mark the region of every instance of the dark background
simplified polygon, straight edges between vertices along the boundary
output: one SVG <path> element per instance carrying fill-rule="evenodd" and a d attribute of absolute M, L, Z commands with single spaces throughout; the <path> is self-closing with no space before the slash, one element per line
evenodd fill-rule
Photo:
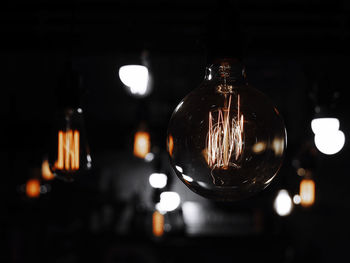
<path fill-rule="evenodd" d="M 0 52 L 2 68 L 0 83 L 0 149 L 1 163 L 0 262 L 241 262 L 245 261 L 280 262 L 336 262 L 348 260 L 350 207 L 348 159 L 350 155 L 347 141 L 342 151 L 332 156 L 323 155 L 314 148 L 310 124 L 316 104 L 329 107 L 333 115 L 339 119 L 347 140 L 349 135 L 348 100 L 350 3 L 346 1 L 257 1 L 153 1 L 34 1 L 13 1 L 0 4 Z M 249 83 L 262 91 L 272 99 L 284 118 L 288 134 L 288 148 L 283 166 L 275 181 L 263 192 L 249 199 L 232 203 L 215 203 L 198 196 L 188 190 L 171 172 L 165 152 L 165 139 L 168 120 L 177 103 L 203 80 L 206 63 L 206 44 L 217 37 L 216 30 L 221 27 L 216 14 L 221 5 L 227 5 L 226 14 L 232 13 L 232 28 L 240 28 L 240 35 L 233 31 L 229 33 L 228 41 L 242 43 Z M 22 191 L 26 181 L 37 174 L 48 145 L 58 103 L 59 80 L 67 68 L 67 61 L 72 61 L 73 69 L 81 74 L 85 92 L 82 98 L 87 134 L 93 160 L 93 168 L 90 174 L 70 184 L 57 180 L 48 183 L 51 190 L 37 199 L 28 199 Z M 162 159 L 162 168 L 171 174 L 169 188 L 180 193 L 182 203 L 195 201 L 200 210 L 197 221 L 190 224 L 181 208 L 166 215 L 166 233 L 161 239 L 152 237 L 152 190 L 148 182 L 149 174 L 155 170 L 155 163 L 147 163 L 132 156 L 133 135 L 142 120 L 146 121 L 152 140 L 152 149 Z M 287 188 L 292 195 L 297 193 L 301 178 L 295 173 L 298 166 L 311 170 L 316 184 L 316 203 L 310 208 L 295 207 L 290 216 L 281 218 L 273 211 L 273 201 L 279 188 Z M 127 93 L 118 77 L 118 70 L 121 65 L 137 62 L 143 50 L 147 50 L 153 81 L 153 92 L 145 99 L 134 98 Z"/>

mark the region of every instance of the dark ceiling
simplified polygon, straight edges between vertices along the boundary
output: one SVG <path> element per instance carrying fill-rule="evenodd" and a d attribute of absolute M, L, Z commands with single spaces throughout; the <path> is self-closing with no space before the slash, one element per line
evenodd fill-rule
<path fill-rule="evenodd" d="M 170 116 L 179 101 L 202 81 L 206 64 L 206 51 L 208 40 L 217 36 L 216 28 L 221 28 L 216 14 L 222 10 L 237 15 L 229 22 L 233 29 L 239 27 L 239 34 L 232 30 L 227 41 L 242 43 L 249 82 L 270 97 L 284 117 L 288 134 L 288 150 L 280 174 L 272 185 L 255 198 L 232 204 L 216 204 L 213 209 L 210 202 L 190 192 L 176 177 L 172 177 L 172 188 L 179 192 L 182 201 L 198 202 L 204 207 L 209 207 L 200 227 L 209 239 L 176 239 L 150 245 L 153 250 L 163 248 L 160 262 L 186 261 L 189 253 L 181 252 L 171 260 L 166 255 L 190 247 L 202 262 L 219 259 L 232 261 L 235 257 L 226 249 L 228 241 L 243 250 L 236 251 L 239 259 L 245 259 L 252 251 L 258 251 L 248 259 L 261 260 L 269 258 L 277 262 L 300 262 L 309 259 L 325 262 L 341 258 L 345 253 L 349 232 L 348 217 L 349 202 L 347 161 L 350 157 L 348 142 L 339 154 L 329 157 L 321 155 L 313 146 L 310 124 L 316 104 L 310 95 L 316 96 L 318 103 L 329 106 L 341 122 L 341 127 L 348 139 L 350 125 L 348 117 L 349 109 L 347 100 L 350 35 L 350 3 L 346 1 L 256 1 L 75 1 L 11 1 L 0 5 L 0 54 L 3 67 L 1 82 L 0 117 L 2 125 L 0 146 L 4 189 L 1 194 L 9 208 L 1 216 L 1 233 L 6 248 L 15 255 L 3 254 L 4 262 L 31 262 L 40 251 L 39 244 L 49 250 L 43 254 L 54 262 L 79 262 L 91 257 L 98 262 L 122 262 L 109 255 L 141 253 L 150 241 L 138 236 L 139 242 L 134 242 L 134 233 L 129 234 L 124 244 L 118 235 L 124 231 L 118 214 L 125 214 L 127 206 L 150 205 L 150 190 L 147 177 L 154 167 L 132 157 L 131 151 L 133 136 L 141 121 L 146 121 L 152 137 L 153 149 L 163 153 L 165 149 L 165 134 Z M 74 69 L 82 75 L 85 93 L 82 98 L 88 136 L 94 162 L 93 175 L 73 185 L 52 182 L 52 192 L 36 203 L 26 200 L 19 189 L 37 168 L 46 152 L 57 104 L 58 83 L 70 58 Z M 272 210 L 272 202 L 277 190 L 283 186 L 296 193 L 300 179 L 295 172 L 295 159 L 305 167 L 313 170 L 317 186 L 317 201 L 313 209 L 300 209 L 288 219 L 277 219 Z M 120 65 L 137 62 L 147 49 L 153 82 L 153 92 L 149 97 L 142 99 L 132 98 L 125 90 L 117 75 Z M 249 225 L 256 211 L 261 212 L 264 220 L 264 236 L 250 237 Z M 213 240 L 221 254 L 209 253 Z M 29 245 L 31 235 L 36 236 L 37 245 Z M 151 259 L 126 261 L 124 262 L 158 262 Z M 97 228 L 92 227 L 95 217 L 100 219 Z M 167 159 L 164 155 L 163 168 L 168 169 Z M 138 192 L 141 202 L 133 200 Z M 56 247 L 45 246 L 46 242 L 53 243 Z M 117 247 L 122 245 L 123 253 L 119 253 Z M 278 250 L 275 254 L 269 244 Z"/>

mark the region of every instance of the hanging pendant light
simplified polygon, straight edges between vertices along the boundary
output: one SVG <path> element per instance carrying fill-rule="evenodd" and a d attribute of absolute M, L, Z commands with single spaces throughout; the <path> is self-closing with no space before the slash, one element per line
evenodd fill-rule
<path fill-rule="evenodd" d="M 311 122 L 311 128 L 314 135 L 314 143 L 319 152 L 328 155 L 333 155 L 341 151 L 345 143 L 345 134 L 340 128 L 340 121 L 337 117 L 337 113 L 336 109 L 337 101 L 340 96 L 339 92 L 336 89 L 336 87 L 328 77 L 328 72 L 325 72 L 318 82 L 315 82 L 310 93 L 310 97 L 314 105 L 314 116 Z"/>
<path fill-rule="evenodd" d="M 65 86 L 61 86 L 58 97 L 59 97 L 60 101 L 59 109 L 54 123 L 54 127 L 49 155 L 49 162 L 52 173 L 56 176 L 66 181 L 72 181 L 75 176 L 86 173 L 92 166 L 92 161 L 86 135 L 84 121 L 83 110 L 80 105 L 79 96 L 80 80 L 79 76 L 73 73 L 65 84 Z"/>
<path fill-rule="evenodd" d="M 130 59 L 128 63 L 121 66 L 118 71 L 119 79 L 123 84 L 126 90 L 131 96 L 141 98 L 148 96 L 152 90 L 152 78 L 149 69 L 149 64 L 148 53 L 147 51 L 143 51 L 140 58 L 134 59 Z"/>
<path fill-rule="evenodd" d="M 168 150 L 172 166 L 178 177 L 193 191 L 208 198 L 223 200 L 236 200 L 253 194 L 267 187 L 275 176 L 281 166 L 286 146 L 286 133 L 284 124 L 279 112 L 265 95 L 248 85 L 246 81 L 244 68 L 238 60 L 232 59 L 223 59 L 216 61 L 208 67 L 204 82 L 200 86 L 185 97 L 178 105 L 174 111 L 168 126 Z M 192 180 L 185 180 L 188 176 Z"/>
<path fill-rule="evenodd" d="M 304 178 L 300 183 L 300 190 L 299 194 L 300 198 L 300 204 L 304 207 L 309 207 L 313 205 L 315 201 L 315 183 L 313 179 L 309 178 Z"/>
<path fill-rule="evenodd" d="M 280 169 L 286 147 L 286 133 L 284 123 L 280 114 L 271 101 L 264 94 L 247 84 L 245 67 L 242 62 L 242 35 L 240 34 L 237 7 L 231 7 L 229 2 L 218 2 L 211 19 L 216 22 L 209 24 L 207 43 L 208 50 L 207 65 L 204 81 L 178 104 L 173 113 L 169 122 L 167 136 L 168 150 L 171 165 L 178 177 L 190 190 L 205 197 L 216 200 L 232 201 L 244 198 L 260 191 L 269 185 Z"/>

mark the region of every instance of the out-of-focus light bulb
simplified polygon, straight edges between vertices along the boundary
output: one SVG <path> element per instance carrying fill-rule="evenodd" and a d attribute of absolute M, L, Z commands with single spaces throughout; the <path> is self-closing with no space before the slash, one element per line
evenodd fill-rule
<path fill-rule="evenodd" d="M 160 202 L 156 204 L 156 209 L 160 212 L 167 212 L 175 210 L 180 204 L 180 197 L 178 193 L 169 191 L 167 192 L 162 192 L 160 196 Z"/>
<path fill-rule="evenodd" d="M 146 158 L 147 155 L 150 151 L 151 145 L 150 138 L 150 134 L 147 132 L 141 131 L 139 131 L 135 133 L 134 140 L 134 151 L 133 151 L 135 156 L 143 159 Z"/>
<path fill-rule="evenodd" d="M 153 160 L 155 156 L 153 153 L 150 152 L 146 154 L 145 158 L 144 158 L 146 162 L 150 162 L 153 161 Z"/>
<path fill-rule="evenodd" d="M 340 124 L 339 120 L 336 118 L 316 118 L 311 121 L 311 127 L 314 134 L 322 133 L 326 132 L 326 133 L 339 130 Z"/>
<path fill-rule="evenodd" d="M 45 159 L 42 163 L 41 171 L 43 179 L 46 180 L 50 180 L 54 179 L 54 174 L 51 172 L 49 163 L 47 159 Z"/>
<path fill-rule="evenodd" d="M 345 143 L 345 136 L 343 132 L 339 130 L 331 133 L 318 133 L 315 135 L 314 140 L 316 146 L 319 151 L 323 153 L 328 155 L 332 155 L 338 153 L 343 147 Z"/>
<path fill-rule="evenodd" d="M 152 216 L 152 225 L 153 235 L 157 237 L 161 237 L 164 233 L 164 215 L 159 212 L 160 211 L 155 211 Z"/>
<path fill-rule="evenodd" d="M 300 184 L 300 190 L 299 194 L 301 199 L 301 205 L 305 207 L 308 207 L 314 204 L 315 200 L 315 182 L 311 179 L 303 179 Z"/>
<path fill-rule="evenodd" d="M 126 65 L 119 68 L 119 77 L 120 79 L 126 87 L 128 87 L 131 94 L 137 96 L 144 96 L 148 95 L 149 91 L 149 72 L 147 67 L 146 66 L 138 65 Z"/>
<path fill-rule="evenodd" d="M 163 173 L 152 173 L 149 178 L 149 182 L 152 187 L 154 188 L 158 188 L 160 189 L 165 187 L 167 183 L 167 176 Z"/>
<path fill-rule="evenodd" d="M 277 214 L 281 216 L 286 216 L 290 214 L 292 210 L 293 206 L 292 200 L 287 190 L 283 189 L 279 191 L 274 202 L 274 208 Z"/>
<path fill-rule="evenodd" d="M 293 196 L 293 200 L 294 204 L 298 205 L 299 204 L 301 203 L 301 197 L 297 194 Z"/>
<path fill-rule="evenodd" d="M 40 181 L 37 179 L 31 179 L 27 181 L 26 186 L 26 195 L 31 198 L 36 198 L 40 196 Z"/>
<path fill-rule="evenodd" d="M 54 175 L 66 181 L 73 181 L 74 176 L 90 169 L 92 162 L 88 144 L 87 143 L 84 124 L 83 116 L 81 108 L 76 109 L 71 108 L 64 110 L 63 115 L 60 115 L 57 121 L 57 128 L 53 138 L 51 150 L 49 156 L 50 169 Z"/>
<path fill-rule="evenodd" d="M 345 143 L 345 136 L 343 132 L 339 130 L 340 124 L 339 120 L 336 118 L 317 118 L 312 120 L 311 124 L 312 130 L 315 134 L 314 141 L 316 146 L 319 151 L 323 153 L 328 155 L 332 155 L 338 153 L 343 147 Z"/>
<path fill-rule="evenodd" d="M 282 162 L 286 145 L 286 133 L 283 121 L 279 113 L 267 97 L 247 84 L 243 66 L 235 60 L 221 60 L 207 68 L 207 74 L 203 83 L 183 99 L 175 109 L 169 123 L 167 141 L 171 164 L 178 177 L 193 191 L 206 197 L 218 200 L 237 200 L 253 194 L 267 187 L 278 172 Z M 183 174 L 193 180 L 186 180 Z"/>
<path fill-rule="evenodd" d="M 306 170 L 303 168 L 298 168 L 297 170 L 297 174 L 300 176 L 305 176 L 306 174 Z"/>

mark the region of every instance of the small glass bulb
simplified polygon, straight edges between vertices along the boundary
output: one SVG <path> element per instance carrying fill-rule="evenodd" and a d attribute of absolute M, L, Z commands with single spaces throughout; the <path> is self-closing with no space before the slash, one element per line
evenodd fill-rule
<path fill-rule="evenodd" d="M 66 181 L 73 181 L 73 179 L 76 175 L 81 174 L 90 169 L 92 161 L 86 136 L 83 116 L 81 108 L 76 109 L 68 108 L 61 113 L 58 117 L 55 124 L 56 127 L 54 131 L 49 154 L 50 169 L 54 175 Z"/>
<path fill-rule="evenodd" d="M 284 123 L 279 113 L 267 97 L 257 90 L 251 87 L 246 83 L 244 69 L 241 64 L 234 60 L 221 60 L 208 68 L 204 82 L 181 101 L 174 111 L 169 123 L 167 141 L 171 164 L 178 177 L 193 191 L 205 197 L 220 200 L 237 200 L 258 192 L 269 185 L 281 166 L 286 146 L 286 133 Z"/>
<path fill-rule="evenodd" d="M 291 198 L 287 190 L 283 189 L 279 191 L 275 199 L 274 204 L 274 208 L 276 212 L 279 216 L 286 216 L 290 214 L 293 208 L 293 203 Z"/>

